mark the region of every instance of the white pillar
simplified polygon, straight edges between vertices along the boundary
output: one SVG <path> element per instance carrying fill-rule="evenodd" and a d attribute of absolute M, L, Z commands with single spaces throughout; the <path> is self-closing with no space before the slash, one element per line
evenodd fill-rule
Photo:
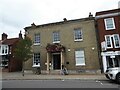
<path fill-rule="evenodd" d="M 49 63 L 49 53 L 47 51 L 47 70 L 49 74 L 49 68 L 50 70 Z"/>
<path fill-rule="evenodd" d="M 62 51 L 61 54 L 61 71 L 62 69 L 62 65 L 64 65 L 64 56 Z"/>
<path fill-rule="evenodd" d="M 107 65 L 106 56 L 103 55 L 102 57 L 103 67 L 104 72 L 106 72 L 107 68 Z"/>

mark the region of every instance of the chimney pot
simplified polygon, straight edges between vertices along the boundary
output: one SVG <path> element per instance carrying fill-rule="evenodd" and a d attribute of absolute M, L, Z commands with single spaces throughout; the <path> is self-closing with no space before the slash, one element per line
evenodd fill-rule
<path fill-rule="evenodd" d="M 94 16 L 90 13 L 92 12 L 89 12 L 89 17 L 93 17 Z"/>
<path fill-rule="evenodd" d="M 20 30 L 19 37 L 21 40 L 22 38 L 22 34 Z"/>
<path fill-rule="evenodd" d="M 34 22 L 30 25 L 32 26 L 36 26 Z"/>

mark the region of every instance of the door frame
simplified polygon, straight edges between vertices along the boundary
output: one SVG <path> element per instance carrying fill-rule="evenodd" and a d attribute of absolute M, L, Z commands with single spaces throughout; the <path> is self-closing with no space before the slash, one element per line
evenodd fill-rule
<path fill-rule="evenodd" d="M 57 52 L 59 53 L 52 53 L 52 57 L 51 68 L 53 70 L 60 70 L 61 68 L 61 53 Z M 59 55 L 60 57 L 60 69 L 54 69 L 54 61 L 53 56 L 55 55 Z"/>

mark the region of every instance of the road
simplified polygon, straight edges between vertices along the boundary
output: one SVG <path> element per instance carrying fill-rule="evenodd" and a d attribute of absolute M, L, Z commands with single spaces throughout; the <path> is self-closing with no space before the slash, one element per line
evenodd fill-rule
<path fill-rule="evenodd" d="M 102 81 L 96 80 L 6 80 L 2 81 L 2 88 L 120 88 L 120 85 L 117 84 L 113 82 L 111 82 L 107 80 L 100 80 Z"/>

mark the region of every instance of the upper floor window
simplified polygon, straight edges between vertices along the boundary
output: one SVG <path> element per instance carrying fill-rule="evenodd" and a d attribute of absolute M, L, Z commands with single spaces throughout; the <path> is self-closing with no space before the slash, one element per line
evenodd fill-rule
<path fill-rule="evenodd" d="M 120 43 L 119 34 L 114 34 L 112 35 L 106 35 L 105 38 L 106 44 L 106 48 L 113 48 L 114 45 L 114 48 L 120 48 Z"/>
<path fill-rule="evenodd" d="M 40 65 L 40 53 L 34 53 L 33 58 L 34 56 L 33 61 L 33 67 L 39 67 Z"/>
<path fill-rule="evenodd" d="M 106 30 L 110 30 L 115 29 L 115 27 L 114 18 L 106 18 L 108 19 L 104 19 L 105 25 Z"/>
<path fill-rule="evenodd" d="M 40 43 L 40 34 L 35 34 L 34 39 L 34 45 L 39 45 Z"/>
<path fill-rule="evenodd" d="M 83 40 L 83 36 L 82 31 L 81 29 L 75 29 L 74 32 L 74 41 L 82 41 Z"/>
<path fill-rule="evenodd" d="M 77 50 L 79 51 L 75 51 L 75 54 L 76 66 L 83 65 L 85 65 L 85 61 L 84 50 Z"/>
<path fill-rule="evenodd" d="M 2 55 L 7 54 L 8 54 L 8 45 L 1 45 L 0 48 L 0 52 Z"/>
<path fill-rule="evenodd" d="M 58 32 L 53 32 L 53 43 L 60 43 L 60 33 Z"/>
<path fill-rule="evenodd" d="M 108 48 L 112 48 L 113 46 L 112 47 L 112 42 L 111 35 L 107 35 L 105 36 L 106 46 Z"/>
<path fill-rule="evenodd" d="M 113 36 L 114 44 L 115 48 L 119 48 L 120 47 L 120 43 L 119 34 L 114 34 Z"/>

